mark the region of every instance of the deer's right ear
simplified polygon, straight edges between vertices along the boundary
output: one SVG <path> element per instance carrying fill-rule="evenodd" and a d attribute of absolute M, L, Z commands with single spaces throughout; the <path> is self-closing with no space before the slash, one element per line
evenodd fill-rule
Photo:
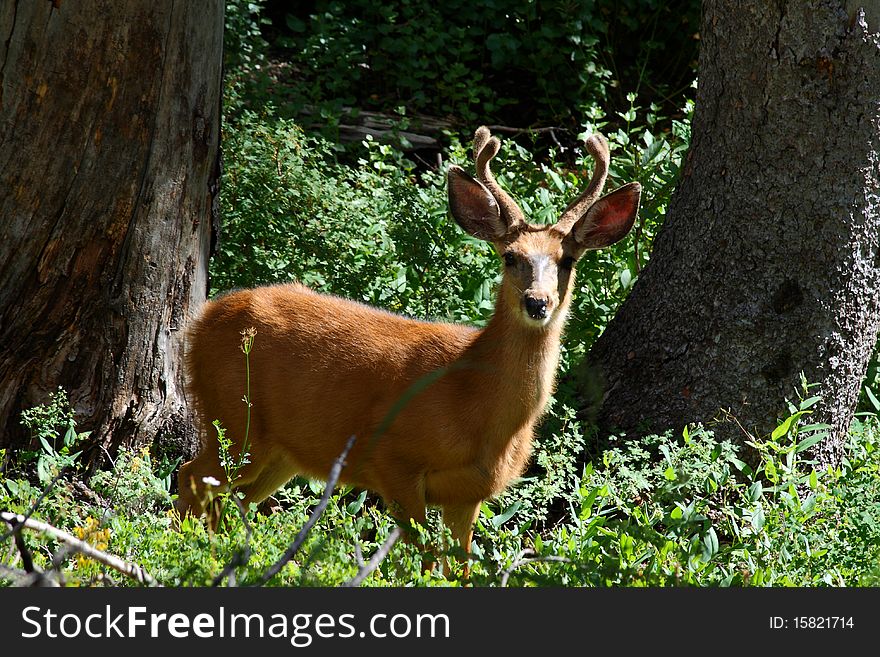
<path fill-rule="evenodd" d="M 481 240 L 495 241 L 503 237 L 507 232 L 507 227 L 501 217 L 498 203 L 485 186 L 456 165 L 450 165 L 447 173 L 449 208 L 454 219 L 467 233 Z"/>

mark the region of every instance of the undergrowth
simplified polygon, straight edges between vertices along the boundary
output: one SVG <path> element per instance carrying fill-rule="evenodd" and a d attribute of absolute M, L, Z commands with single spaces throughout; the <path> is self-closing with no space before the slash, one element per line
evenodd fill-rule
<path fill-rule="evenodd" d="M 840 586 L 877 585 L 880 542 L 880 425 L 873 414 L 855 419 L 840 467 L 821 470 L 805 457 L 807 448 L 822 437 L 823 427 L 807 424 L 814 397 L 791 406 L 789 415 L 771 435 L 751 441 L 761 461 L 753 468 L 744 462 L 733 444 L 716 441 L 709 430 L 692 426 L 679 436 L 653 436 L 638 442 L 619 440 L 566 483 L 570 490 L 565 512 L 555 525 L 542 524 L 522 501 L 485 503 L 476 524 L 469 583 L 478 586 Z M 38 505 L 37 516 L 111 553 L 138 564 L 165 586 L 209 585 L 245 545 L 250 553 L 246 563 L 234 569 L 236 584 L 256 584 L 270 565 L 280 558 L 325 489 L 321 482 L 295 479 L 277 494 L 277 511 L 267 515 L 252 507 L 243 515 L 229 514 L 216 532 L 191 517 L 181 521 L 172 509 L 169 476 L 145 451 L 120 455 L 111 471 L 94 475 L 86 488 L 75 475 L 60 477 Z M 359 560 L 368 557 L 396 527 L 388 514 L 364 492 L 338 487 L 299 554 L 268 584 L 283 586 L 338 586 L 358 574 Z M 83 555 L 65 554 L 59 544 L 26 530 L 22 535 L 37 567 L 57 570 L 66 585 L 128 585 L 130 581 Z M 414 545 L 399 543 L 365 582 L 372 586 L 460 586 L 460 565 L 453 560 L 453 575 L 447 580 L 438 565 L 431 573 L 421 573 L 421 553 Z M 0 476 L 0 507 L 19 513 L 28 512 L 45 490 L 12 467 Z M 424 535 L 429 544 L 441 544 L 437 513 L 431 513 Z M 7 540 L 4 562 L 15 565 L 14 551 Z M 50 457 L 50 468 L 66 466 L 61 457 Z"/>

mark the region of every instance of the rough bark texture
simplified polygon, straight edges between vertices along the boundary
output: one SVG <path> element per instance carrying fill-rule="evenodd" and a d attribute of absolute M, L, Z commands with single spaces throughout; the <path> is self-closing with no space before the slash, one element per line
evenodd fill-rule
<path fill-rule="evenodd" d="M 822 463 L 837 463 L 878 329 L 878 232 L 880 228 L 880 52 L 877 33 L 880 15 L 848 14 L 843 2 L 828 0 L 705 0 L 702 31 L 698 92 L 691 149 L 665 223 L 655 241 L 653 256 L 623 307 L 593 348 L 590 361 L 604 374 L 605 396 L 599 414 L 600 426 L 637 435 L 645 431 L 680 430 L 686 422 L 720 420 L 712 425 L 722 437 L 743 439 L 742 428 L 762 434 L 774 428 L 777 417 L 787 416 L 785 399 L 797 399 L 801 371 L 823 399 L 811 420 L 829 422 L 832 434 L 815 451 Z"/>
<path fill-rule="evenodd" d="M 150 442 L 158 437 L 173 438 L 183 446 L 194 447 L 183 398 L 182 329 L 190 306 L 204 300 L 212 218 L 216 217 L 223 24 L 223 1 L 111 0 L 82 3 L 20 0 L 0 3 L 0 351 L 0 446 L 20 447 L 26 438 L 19 424 L 20 410 L 45 401 L 48 393 L 61 385 L 70 393 L 80 430 L 91 429 L 97 443 L 109 447 Z"/>

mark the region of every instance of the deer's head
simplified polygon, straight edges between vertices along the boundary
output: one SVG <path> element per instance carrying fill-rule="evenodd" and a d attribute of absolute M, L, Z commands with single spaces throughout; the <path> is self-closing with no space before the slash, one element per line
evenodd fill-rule
<path fill-rule="evenodd" d="M 474 137 L 474 156 L 477 178 L 472 177 L 459 166 L 451 165 L 448 171 L 449 209 L 459 225 L 472 236 L 492 243 L 504 263 L 504 274 L 497 302 L 517 316 L 528 326 L 543 327 L 564 316 L 569 301 L 576 263 L 587 250 L 603 248 L 620 240 L 630 231 L 638 211 L 641 187 L 638 183 L 630 183 L 602 197 L 602 192 L 607 175 L 609 160 L 608 144 L 602 135 L 594 134 L 586 142 L 586 148 L 595 160 L 595 167 L 589 185 L 566 209 L 555 224 L 532 224 L 527 221 L 521 209 L 499 185 L 490 169 L 489 162 L 499 152 L 500 142 L 486 127 L 480 127 Z"/>

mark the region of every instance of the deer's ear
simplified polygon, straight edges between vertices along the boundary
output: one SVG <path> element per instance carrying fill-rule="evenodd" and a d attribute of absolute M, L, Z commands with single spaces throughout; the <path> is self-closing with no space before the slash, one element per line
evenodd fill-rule
<path fill-rule="evenodd" d="M 499 206 L 496 200 L 483 184 L 466 173 L 461 167 L 452 164 L 447 172 L 449 208 L 454 219 L 465 231 L 476 238 L 488 241 L 495 241 L 507 234 L 507 227 L 501 218 Z"/>
<path fill-rule="evenodd" d="M 623 186 L 611 193 L 597 200 L 574 225 L 569 234 L 569 238 L 573 240 L 580 249 L 599 249 L 615 243 L 622 239 L 631 229 L 638 212 L 641 189 L 640 183 L 634 182 Z"/>

